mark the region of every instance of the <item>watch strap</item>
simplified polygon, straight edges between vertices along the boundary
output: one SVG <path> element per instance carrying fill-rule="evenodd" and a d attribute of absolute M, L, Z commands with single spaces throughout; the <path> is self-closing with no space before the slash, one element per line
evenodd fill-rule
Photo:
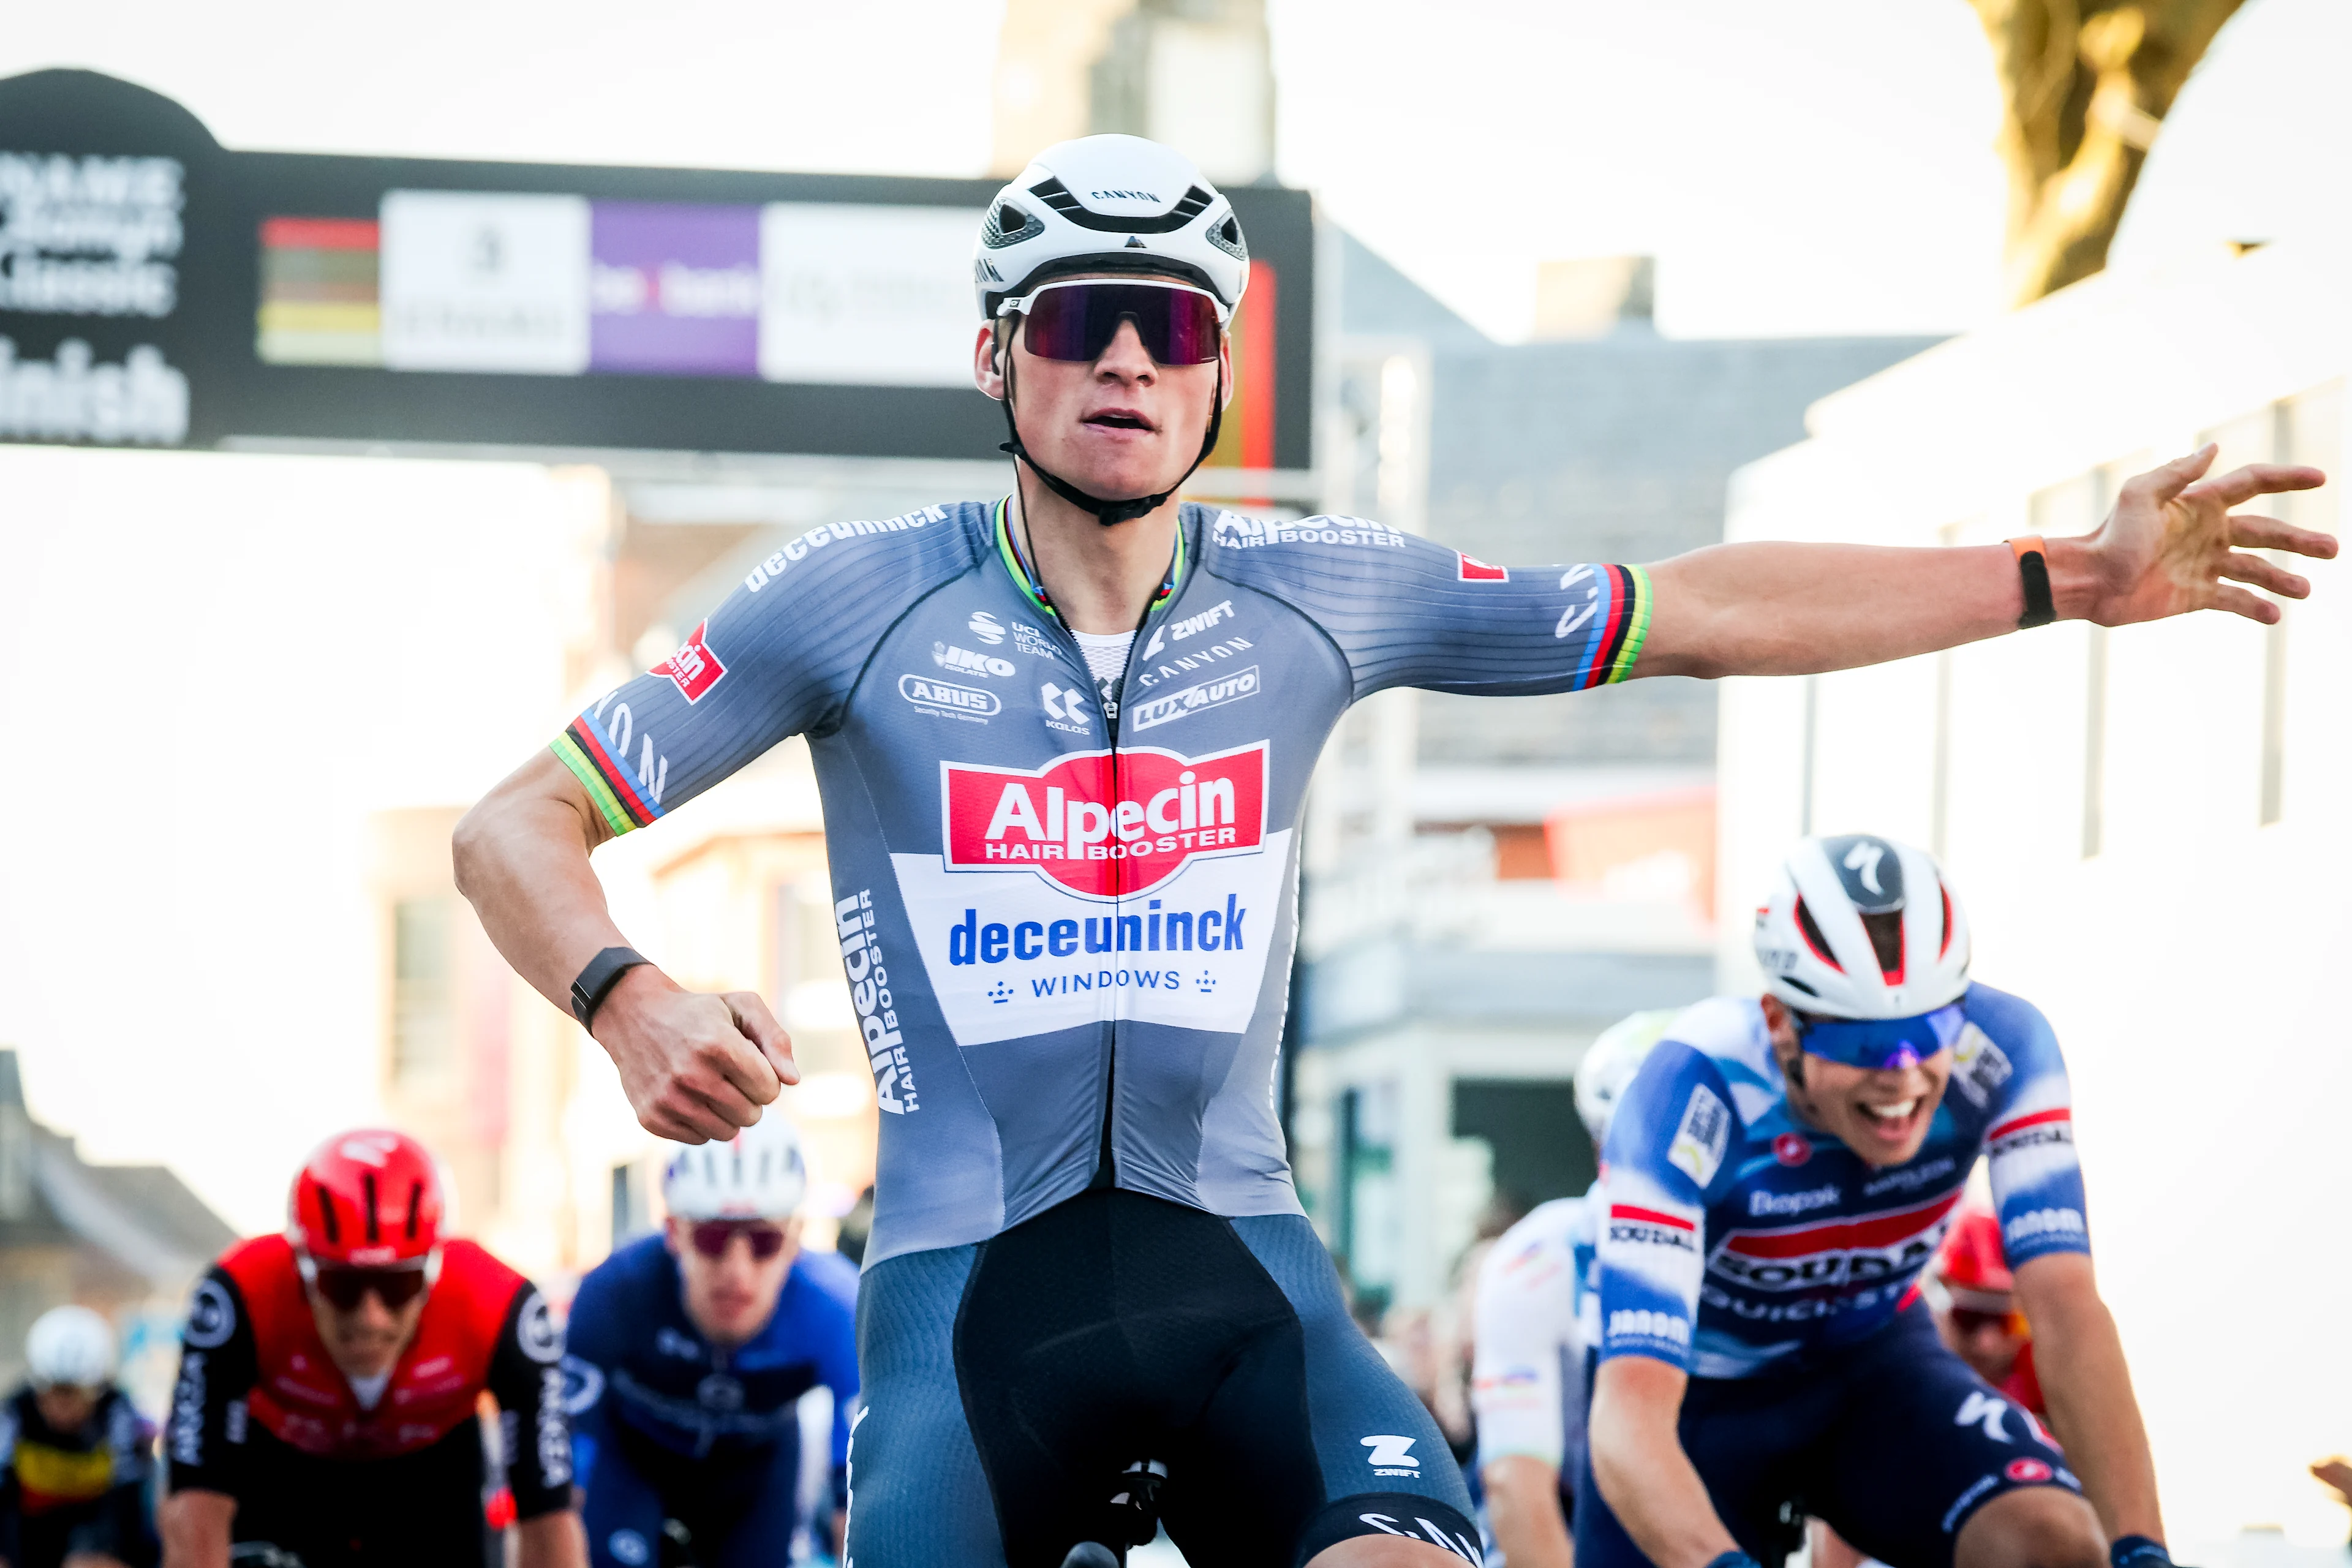
<path fill-rule="evenodd" d="M 572 1012 L 583 1028 L 589 1028 L 598 1006 L 626 970 L 651 962 L 626 945 L 604 948 L 592 958 L 571 985 L 570 999 Z"/>
<path fill-rule="evenodd" d="M 2048 573 L 2045 542 L 2041 535 L 2022 535 L 2007 541 L 2018 563 L 2022 589 L 2023 610 L 2017 623 L 2019 629 L 2028 629 L 2050 624 L 2057 618 Z"/>

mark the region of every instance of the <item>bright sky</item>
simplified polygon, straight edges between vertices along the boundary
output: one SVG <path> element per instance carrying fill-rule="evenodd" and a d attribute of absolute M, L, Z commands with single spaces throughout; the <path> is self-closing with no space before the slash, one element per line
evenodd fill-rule
<path fill-rule="evenodd" d="M 1976 323 L 1996 309 L 2004 180 L 1990 149 L 2000 109 L 1987 47 L 1966 0 L 1268 0 L 1278 79 L 1280 174 L 1319 194 L 1330 213 L 1486 330 L 1508 338 L 1526 331 L 1538 259 L 1626 250 L 1659 256 L 1661 325 L 1683 336 L 1948 331 Z M 655 9 L 610 0 L 413 0 L 396 14 L 293 0 L 120 0 L 104 6 L 20 7 L 0 37 L 0 73 L 66 63 L 104 69 L 174 95 L 232 146 L 514 159 L 964 174 L 981 173 L 988 154 L 991 70 L 1002 6 L 983 0 L 903 0 L 885 7 L 792 0 L 688 0 Z M 2291 138 L 2349 43 L 2341 0 L 2252 0 L 2224 38 L 2243 67 L 2195 102 L 2215 144 L 2263 156 L 2178 159 L 2262 207 L 2301 171 Z M 2177 227 L 2208 221 L 2213 203 L 2183 195 Z"/>

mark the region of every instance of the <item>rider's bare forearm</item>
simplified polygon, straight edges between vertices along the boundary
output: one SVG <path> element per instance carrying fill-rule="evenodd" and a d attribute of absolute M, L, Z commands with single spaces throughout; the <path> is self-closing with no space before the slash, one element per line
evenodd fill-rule
<path fill-rule="evenodd" d="M 588 961 L 604 947 L 627 943 L 609 914 L 603 889 L 590 864 L 590 851 L 610 836 L 572 775 L 551 752 L 542 752 L 499 784 L 460 820 L 452 845 L 457 886 L 473 905 L 488 935 L 510 965 L 554 1005 L 568 1010 L 570 984 Z"/>
<path fill-rule="evenodd" d="M 1740 1549 L 1715 1510 L 1703 1481 L 1680 1445 L 1676 1423 L 1687 1376 L 1669 1364 L 1641 1356 L 1622 1356 L 1601 1363 L 1595 1379 L 1588 1427 L 1592 1468 L 1601 1491 L 1628 1534 L 1657 1568 L 1702 1568 L 1721 1553 Z"/>
<path fill-rule="evenodd" d="M 2030 1260 L 2016 1270 L 2017 1289 L 2034 1337 L 2035 1364 L 2048 1406 L 2049 1422 L 2110 1538 L 2131 1534 L 2164 1540 L 2152 1458 L 2120 1340 L 2111 1314 L 2098 1295 L 2090 1258 L 2082 1254 L 2058 1254 Z"/>
<path fill-rule="evenodd" d="M 1635 674 L 1696 676 L 1809 674 L 1857 667 L 1948 648 L 2014 630 L 2025 606 L 2017 559 L 2007 545 L 1944 549 L 1755 542 L 1707 547 L 1650 567 L 1656 605 Z M 2046 547 L 2053 602 L 2061 618 L 2084 613 L 2091 582 L 2080 542 L 2055 540 Z"/>
<path fill-rule="evenodd" d="M 584 1532 L 580 1516 L 567 1508 L 520 1521 L 517 1526 L 517 1568 L 585 1568 L 587 1558 Z"/>
<path fill-rule="evenodd" d="M 163 1568 L 227 1568 L 233 1522 L 236 1509 L 236 1499 L 226 1494 L 199 1489 L 175 1491 L 163 1500 L 158 1511 L 159 1533 L 162 1539 Z"/>
<path fill-rule="evenodd" d="M 1482 1468 L 1491 1527 L 1496 1545 L 1512 1568 L 1573 1568 L 1573 1548 L 1559 1500 L 1559 1468 L 1541 1459 L 1524 1456 L 1507 1456 L 1487 1462 Z"/>

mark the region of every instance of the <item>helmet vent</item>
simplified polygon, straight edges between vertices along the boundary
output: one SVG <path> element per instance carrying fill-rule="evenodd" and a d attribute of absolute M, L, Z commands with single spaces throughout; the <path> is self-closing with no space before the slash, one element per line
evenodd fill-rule
<path fill-rule="evenodd" d="M 414 1241 L 418 1236 L 422 1201 L 424 1194 L 424 1184 L 420 1181 L 412 1181 L 405 1220 L 405 1237 Z"/>
<path fill-rule="evenodd" d="M 1878 966 L 1888 984 L 1902 984 L 1906 967 L 1901 912 L 1866 913 L 1860 917 L 1871 942 Z"/>
<path fill-rule="evenodd" d="M 1247 247 L 1236 217 L 1229 215 L 1223 224 L 1213 226 L 1204 236 L 1212 245 L 1237 260 L 1246 261 L 1248 258 Z"/>
<path fill-rule="evenodd" d="M 1000 202 L 990 211 L 983 226 L 982 240 L 984 247 L 992 249 L 1002 248 L 1034 238 L 1045 232 L 1045 225 L 1041 219 L 1009 202 Z"/>
<path fill-rule="evenodd" d="M 362 1179 L 365 1205 L 364 1216 L 366 1237 L 371 1244 L 380 1241 L 378 1213 L 378 1197 L 376 1179 L 373 1173 L 363 1173 Z"/>
<path fill-rule="evenodd" d="M 1078 227 L 1105 233 L 1165 234 L 1182 228 L 1205 211 L 1213 198 L 1198 185 L 1191 187 L 1169 212 L 1155 216 L 1108 215 L 1092 212 L 1056 177 L 1049 178 L 1029 189 L 1055 213 Z"/>
<path fill-rule="evenodd" d="M 327 1242 L 331 1246 L 340 1245 L 339 1227 L 332 1194 L 323 1182 L 314 1182 L 314 1190 L 325 1227 Z"/>
<path fill-rule="evenodd" d="M 1795 912 L 1800 929 L 1816 956 L 1833 969 L 1843 973 L 1843 967 L 1832 952 L 1826 939 L 1803 900 L 1800 898 L 1796 902 Z"/>

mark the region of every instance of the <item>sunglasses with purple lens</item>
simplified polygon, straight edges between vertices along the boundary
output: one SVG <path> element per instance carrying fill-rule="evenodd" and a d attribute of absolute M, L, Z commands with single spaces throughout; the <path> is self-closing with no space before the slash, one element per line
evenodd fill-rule
<path fill-rule="evenodd" d="M 1024 346 L 1037 358 L 1091 363 L 1108 349 L 1124 322 L 1133 321 L 1146 352 L 1160 364 L 1201 364 L 1218 359 L 1223 312 L 1215 297 L 1201 289 L 1176 283 L 1090 279 L 1046 284 L 1023 298 L 1006 301 L 999 312 L 1020 317 Z"/>
<path fill-rule="evenodd" d="M 698 1222 L 690 1227 L 689 1239 L 696 1252 L 714 1261 L 724 1258 L 732 1238 L 739 1235 L 744 1237 L 755 1260 L 763 1262 L 772 1260 L 783 1248 L 786 1238 L 784 1228 L 772 1224 L 722 1221 Z"/>

